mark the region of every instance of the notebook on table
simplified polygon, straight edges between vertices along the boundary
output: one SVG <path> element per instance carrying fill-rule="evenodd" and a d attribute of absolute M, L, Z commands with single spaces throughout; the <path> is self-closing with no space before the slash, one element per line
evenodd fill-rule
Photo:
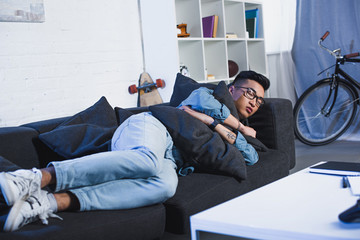
<path fill-rule="evenodd" d="M 331 161 L 327 161 L 310 167 L 310 172 L 315 173 L 331 174 L 335 175 L 354 176 L 360 175 L 360 162 L 345 162 Z"/>

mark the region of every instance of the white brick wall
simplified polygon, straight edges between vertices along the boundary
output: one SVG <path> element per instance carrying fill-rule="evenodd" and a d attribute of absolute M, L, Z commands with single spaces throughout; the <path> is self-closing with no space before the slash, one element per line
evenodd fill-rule
<path fill-rule="evenodd" d="M 102 96 L 106 96 L 112 106 L 130 107 L 136 106 L 137 96 L 128 94 L 127 90 L 129 85 L 137 82 L 139 75 L 142 71 L 142 57 L 137 0 L 108 0 L 104 1 L 88 0 L 45 0 L 45 23 L 18 23 L 0 22 L 0 127 L 7 126 L 16 126 L 28 122 L 71 115 L 83 110 L 94 103 Z"/>

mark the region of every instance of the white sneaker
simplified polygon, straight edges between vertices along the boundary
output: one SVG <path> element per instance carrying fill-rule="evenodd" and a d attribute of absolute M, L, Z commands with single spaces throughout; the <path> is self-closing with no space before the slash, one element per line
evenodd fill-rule
<path fill-rule="evenodd" d="M 31 170 L 19 170 L 12 172 L 4 172 L 0 173 L 0 185 L 2 193 L 6 202 L 8 206 L 12 206 L 16 201 L 21 199 L 25 199 L 29 196 L 39 194 L 41 189 L 41 182 L 42 174 L 40 170 L 34 168 Z"/>
<path fill-rule="evenodd" d="M 53 213 L 50 207 L 50 203 L 47 196 L 48 192 L 43 190 L 42 189 L 38 196 L 30 196 L 25 200 L 21 199 L 16 202 L 10 211 L 4 225 L 4 231 L 7 232 L 14 231 L 19 229 L 25 225 L 40 219 L 46 226 L 48 222 L 47 218 L 52 217 L 57 218 L 62 220 L 62 218 Z"/>

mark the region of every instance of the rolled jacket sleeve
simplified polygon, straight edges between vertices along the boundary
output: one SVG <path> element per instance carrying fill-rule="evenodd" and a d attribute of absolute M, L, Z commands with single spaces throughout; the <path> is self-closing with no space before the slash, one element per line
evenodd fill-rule
<path fill-rule="evenodd" d="M 228 118 L 230 114 L 230 110 L 223 104 L 218 101 L 213 95 L 213 90 L 203 87 L 200 88 L 195 90 L 190 94 L 188 98 L 183 101 L 178 107 L 185 106 L 191 106 L 191 108 L 195 110 L 206 114 L 222 122 L 227 118 Z"/>
<path fill-rule="evenodd" d="M 245 161 L 247 165 L 251 165 L 255 164 L 258 160 L 259 158 L 258 154 L 254 148 L 249 144 L 248 144 L 246 140 L 240 132 L 239 131 L 236 139 L 234 145 L 240 151 L 244 157 Z"/>

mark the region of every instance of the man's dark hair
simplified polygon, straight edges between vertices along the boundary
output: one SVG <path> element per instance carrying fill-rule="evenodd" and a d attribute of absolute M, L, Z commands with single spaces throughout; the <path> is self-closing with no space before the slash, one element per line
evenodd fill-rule
<path fill-rule="evenodd" d="M 244 80 L 249 80 L 247 79 L 253 80 L 257 82 L 266 90 L 270 87 L 270 82 L 268 78 L 256 72 L 250 70 L 248 71 L 241 71 L 236 77 L 232 84 L 233 85 L 238 82 L 240 82 Z"/>

